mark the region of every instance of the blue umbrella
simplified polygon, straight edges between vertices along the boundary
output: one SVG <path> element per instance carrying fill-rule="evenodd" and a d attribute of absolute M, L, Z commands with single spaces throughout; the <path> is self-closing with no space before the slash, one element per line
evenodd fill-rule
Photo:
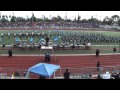
<path fill-rule="evenodd" d="M 56 70 L 60 69 L 60 66 L 58 65 L 51 64 L 43 63 L 39 63 L 35 65 L 28 69 L 28 72 L 27 77 L 30 71 L 31 72 L 45 77 L 51 77 L 54 73 Z"/>

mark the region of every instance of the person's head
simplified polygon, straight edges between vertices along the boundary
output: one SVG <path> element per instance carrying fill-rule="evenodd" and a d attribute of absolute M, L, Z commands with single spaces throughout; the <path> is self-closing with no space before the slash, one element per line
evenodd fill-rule
<path fill-rule="evenodd" d="M 98 77 L 100 77 L 100 74 L 98 74 Z"/>
<path fill-rule="evenodd" d="M 89 73 L 89 77 L 92 77 L 91 73 L 90 75 Z"/>
<path fill-rule="evenodd" d="M 106 71 L 106 75 L 109 75 L 109 73 L 110 72 Z"/>
<path fill-rule="evenodd" d="M 96 63 L 101 63 L 99 61 Z"/>
<path fill-rule="evenodd" d="M 68 68 L 66 68 L 66 72 L 68 72 Z"/>

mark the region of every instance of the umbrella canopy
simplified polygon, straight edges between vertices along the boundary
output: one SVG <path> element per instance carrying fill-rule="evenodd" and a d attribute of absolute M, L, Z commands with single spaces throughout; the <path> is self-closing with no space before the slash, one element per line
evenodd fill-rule
<path fill-rule="evenodd" d="M 37 64 L 32 67 L 28 69 L 28 74 L 30 72 L 41 75 L 42 76 L 47 77 L 51 77 L 56 70 L 60 68 L 60 66 L 58 65 L 50 64 L 44 63 L 41 63 Z"/>

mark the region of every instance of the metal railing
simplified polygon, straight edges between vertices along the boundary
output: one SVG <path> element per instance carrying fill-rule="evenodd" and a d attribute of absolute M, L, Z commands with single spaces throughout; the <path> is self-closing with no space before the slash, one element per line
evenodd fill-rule
<path fill-rule="evenodd" d="M 97 71 L 97 67 L 93 67 L 79 68 L 68 68 L 70 73 L 70 78 L 73 79 L 89 79 L 90 77 L 89 76 L 90 74 L 93 75 L 103 74 L 107 71 L 111 72 L 109 73 L 116 72 L 120 72 L 120 66 L 104 66 L 106 67 L 101 67 L 99 71 Z M 12 77 L 12 75 L 16 69 L 19 73 L 21 78 L 25 78 L 24 72 L 28 70 L 26 69 L 22 69 L 8 68 L 1 68 L 0 70 L 0 74 L 2 78 L 4 75 L 4 79 L 6 77 L 10 77 L 8 78 Z M 62 68 L 58 70 L 55 72 L 55 77 L 58 77 L 62 79 L 66 68 Z M 32 73 L 31 72 L 30 77 L 31 79 L 35 79 L 39 78 L 39 76 Z M 55 78 L 53 76 L 50 78 Z"/>

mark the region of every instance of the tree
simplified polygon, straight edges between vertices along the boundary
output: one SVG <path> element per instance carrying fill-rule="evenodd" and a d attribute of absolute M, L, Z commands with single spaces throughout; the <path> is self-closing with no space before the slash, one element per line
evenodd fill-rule
<path fill-rule="evenodd" d="M 9 20 L 7 20 L 5 15 L 2 15 L 1 23 L 2 22 L 7 22 Z"/>
<path fill-rule="evenodd" d="M 76 16 L 75 19 L 74 18 L 73 22 L 76 22 Z"/>
<path fill-rule="evenodd" d="M 93 15 L 89 20 L 88 18 L 88 22 L 93 23 L 99 23 L 100 22 L 97 18 L 93 18 Z"/>
<path fill-rule="evenodd" d="M 59 21 L 58 20 L 57 17 L 52 17 L 52 21 L 55 22 Z"/>
<path fill-rule="evenodd" d="M 81 18 L 78 13 L 78 16 L 77 23 L 79 23 Z"/>
<path fill-rule="evenodd" d="M 46 18 L 45 20 L 46 22 L 50 22 L 50 19 Z"/>
<path fill-rule="evenodd" d="M 5 16 L 6 20 L 8 20 L 8 16 L 7 15 Z"/>
<path fill-rule="evenodd" d="M 110 25 L 112 25 L 113 20 L 110 18 L 107 17 L 109 16 L 106 16 L 103 21 L 103 24 Z"/>
<path fill-rule="evenodd" d="M 83 20 L 82 18 L 81 23 L 88 23 L 88 20 L 84 19 Z"/>
<path fill-rule="evenodd" d="M 62 21 L 63 19 L 62 20 L 61 16 L 57 16 L 58 21 Z"/>
<path fill-rule="evenodd" d="M 114 15 L 111 17 L 114 25 L 116 25 L 119 19 L 119 16 L 118 15 Z"/>
<path fill-rule="evenodd" d="M 119 27 L 120 25 L 120 18 L 117 23 L 118 25 Z"/>
<path fill-rule="evenodd" d="M 112 25 L 113 19 L 112 21 L 111 17 L 107 23 L 108 25 Z"/>
<path fill-rule="evenodd" d="M 31 22 L 36 22 L 37 20 L 35 16 L 34 17 L 34 13 L 32 13 L 31 19 L 30 17 Z"/>
<path fill-rule="evenodd" d="M 10 20 L 10 22 L 15 22 L 16 20 L 16 16 L 12 16 Z"/>
<path fill-rule="evenodd" d="M 119 18 L 119 16 L 117 15 L 113 15 L 112 17 L 113 21 L 117 21 Z"/>

